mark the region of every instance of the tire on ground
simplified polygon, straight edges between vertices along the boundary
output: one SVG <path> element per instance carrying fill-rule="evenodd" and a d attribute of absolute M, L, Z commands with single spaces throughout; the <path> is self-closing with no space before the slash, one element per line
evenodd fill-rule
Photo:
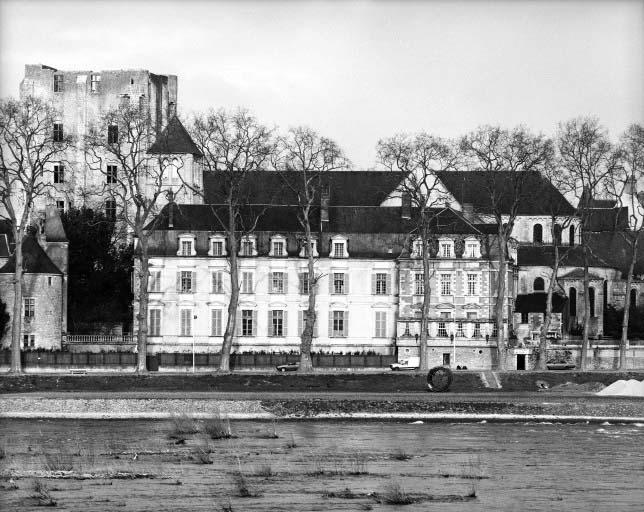
<path fill-rule="evenodd" d="M 453 380 L 453 374 L 450 369 L 442 366 L 437 366 L 430 370 L 427 376 L 427 381 L 428 389 L 433 392 L 444 392 L 448 390 Z"/>

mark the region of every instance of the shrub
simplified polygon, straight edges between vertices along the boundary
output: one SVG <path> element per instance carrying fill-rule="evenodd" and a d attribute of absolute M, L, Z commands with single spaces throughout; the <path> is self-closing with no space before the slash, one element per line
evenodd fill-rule
<path fill-rule="evenodd" d="M 212 439 L 228 439 L 234 437 L 231 430 L 230 421 L 226 418 L 222 418 L 218 414 L 212 418 L 205 421 L 204 424 L 204 432 Z"/>
<path fill-rule="evenodd" d="M 198 432 L 198 426 L 195 420 L 191 418 L 185 414 L 180 415 L 176 416 L 172 419 L 173 424 L 173 428 L 169 436 L 172 439 L 182 439 L 187 434 L 193 434 Z"/>
<path fill-rule="evenodd" d="M 409 495 L 406 492 L 399 483 L 393 483 L 386 488 L 383 494 L 377 496 L 377 501 L 380 503 L 392 505 L 408 505 L 414 503 L 415 500 Z"/>
<path fill-rule="evenodd" d="M 53 507 L 57 506 L 57 502 L 53 499 L 47 486 L 39 480 L 34 481 L 34 494 L 32 497 L 38 501 L 38 506 L 49 506 Z"/>

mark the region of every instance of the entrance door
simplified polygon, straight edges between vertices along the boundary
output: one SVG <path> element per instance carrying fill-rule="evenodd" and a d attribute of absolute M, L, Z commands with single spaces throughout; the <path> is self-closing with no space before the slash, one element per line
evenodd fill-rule
<path fill-rule="evenodd" d="M 526 355 L 524 354 L 517 354 L 517 359 L 516 363 L 517 370 L 525 370 L 526 368 Z"/>
<path fill-rule="evenodd" d="M 443 353 L 443 366 L 450 367 L 450 353 Z"/>

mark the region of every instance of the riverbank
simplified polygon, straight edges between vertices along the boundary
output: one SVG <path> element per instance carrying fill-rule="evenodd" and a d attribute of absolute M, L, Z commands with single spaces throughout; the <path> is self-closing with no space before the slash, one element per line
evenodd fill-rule
<path fill-rule="evenodd" d="M 153 373 L 142 375 L 131 373 L 127 374 L 89 373 L 81 375 L 72 375 L 68 373 L 26 374 L 16 375 L 6 374 L 0 375 L 0 394 L 13 393 L 56 391 L 71 392 L 79 390 L 102 392 L 148 391 L 217 392 L 373 392 L 390 394 L 427 392 L 426 374 L 419 372 L 399 372 L 385 371 L 376 373 L 350 372 L 300 374 L 295 372 L 283 374 L 272 372 L 245 372 L 201 374 Z M 497 391 L 510 392 L 537 391 L 545 386 L 551 388 L 569 382 L 576 384 L 599 383 L 605 386 L 621 379 L 626 380 L 633 379 L 644 380 L 644 370 L 623 372 L 617 371 L 552 371 L 544 372 L 510 371 L 506 372 L 456 371 L 449 391 L 456 393 L 484 393 Z"/>

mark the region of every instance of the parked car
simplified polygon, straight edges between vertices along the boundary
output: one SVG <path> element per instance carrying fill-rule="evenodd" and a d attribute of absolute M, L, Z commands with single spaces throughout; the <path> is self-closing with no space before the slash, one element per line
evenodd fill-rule
<path fill-rule="evenodd" d="M 406 359 L 402 359 L 395 363 L 390 364 L 391 371 L 413 370 L 417 370 L 419 367 L 419 357 L 411 357 Z"/>
<path fill-rule="evenodd" d="M 297 371 L 299 368 L 299 363 L 295 362 L 296 363 L 290 363 L 276 366 L 276 368 L 278 372 Z"/>

